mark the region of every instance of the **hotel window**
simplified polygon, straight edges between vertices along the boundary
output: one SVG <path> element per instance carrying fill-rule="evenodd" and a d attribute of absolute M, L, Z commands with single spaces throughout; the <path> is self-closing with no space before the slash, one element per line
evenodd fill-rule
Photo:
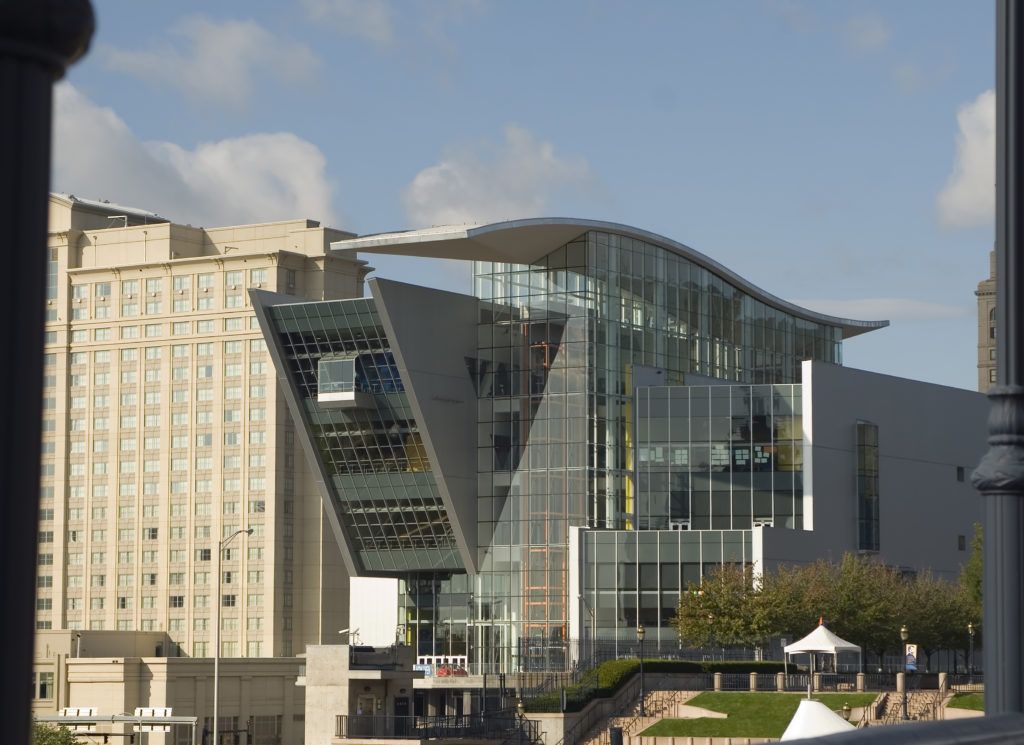
<path fill-rule="evenodd" d="M 266 391 L 266 386 L 263 384 L 255 384 L 249 386 L 249 398 L 261 398 L 265 397 Z"/>
<path fill-rule="evenodd" d="M 120 379 L 122 384 L 133 384 L 137 383 L 138 377 L 137 371 L 133 370 L 122 370 L 121 372 Z"/>
<path fill-rule="evenodd" d="M 238 294 L 230 294 L 225 297 L 225 302 L 224 304 L 226 308 L 235 308 L 242 307 L 243 303 L 242 295 Z"/>
<path fill-rule="evenodd" d="M 234 607 L 236 604 L 236 594 L 223 594 L 222 597 L 222 607 Z"/>
<path fill-rule="evenodd" d="M 255 593 L 253 594 L 248 594 L 247 599 L 247 603 L 249 607 L 262 607 L 264 600 L 264 595 L 261 593 Z"/>
<path fill-rule="evenodd" d="M 225 364 L 224 369 L 224 373 L 225 377 L 232 377 L 241 376 L 242 372 L 242 365 L 238 363 L 233 363 L 229 364 Z"/>
<path fill-rule="evenodd" d="M 108 304 L 98 304 L 94 310 L 94 314 L 96 319 L 106 319 L 111 317 L 111 306 Z"/>
<path fill-rule="evenodd" d="M 144 397 L 144 401 L 146 405 L 159 405 L 161 402 L 161 392 L 158 390 L 150 390 L 145 392 Z M 147 415 L 146 420 L 146 426 L 159 426 L 159 415 Z M 150 424 L 150 416 L 157 416 L 156 423 Z"/>
<path fill-rule="evenodd" d="M 249 421 L 265 421 L 266 417 L 266 407 L 250 407 L 249 414 Z"/>
<path fill-rule="evenodd" d="M 224 331 L 236 331 L 243 330 L 244 326 L 242 317 L 233 317 L 224 319 Z"/>
<path fill-rule="evenodd" d="M 99 565 L 106 564 L 107 560 L 107 553 L 104 551 L 95 551 L 90 553 L 90 565 Z"/>
<path fill-rule="evenodd" d="M 162 324 L 145 324 L 145 337 L 157 337 L 162 335 Z"/>
<path fill-rule="evenodd" d="M 172 304 L 172 311 L 176 313 L 187 312 L 190 310 L 190 302 L 188 298 L 174 298 Z"/>
<path fill-rule="evenodd" d="M 172 335 L 186 335 L 190 333 L 190 323 L 186 321 L 187 322 L 175 322 L 171 324 Z"/>
<path fill-rule="evenodd" d="M 104 408 L 109 406 L 109 394 L 102 393 L 104 394 L 95 394 L 93 398 L 93 406 L 96 408 Z"/>
<path fill-rule="evenodd" d="M 237 289 L 242 283 L 243 272 L 239 270 L 234 270 L 225 272 L 225 285 L 230 289 Z"/>
<path fill-rule="evenodd" d="M 140 289 L 139 280 L 125 280 L 121 282 L 121 289 L 122 295 L 137 295 Z"/>
<path fill-rule="evenodd" d="M 192 656 L 196 658 L 202 658 L 209 657 L 209 642 L 203 641 L 193 641 L 193 652 Z"/>
<path fill-rule="evenodd" d="M 208 402 L 214 400 L 213 389 L 209 387 L 197 388 L 196 395 L 196 400 L 199 402 Z"/>
<path fill-rule="evenodd" d="M 224 342 L 224 354 L 238 354 L 242 353 L 242 342 L 238 340 Z"/>
<path fill-rule="evenodd" d="M 146 280 L 146 293 L 151 294 L 162 292 L 162 278 L 150 278 Z"/>
<path fill-rule="evenodd" d="M 250 362 L 250 375 L 262 375 L 266 374 L 266 362 Z"/>
<path fill-rule="evenodd" d="M 250 270 L 250 284 L 262 284 L 267 282 L 267 269 L 264 268 L 260 269 L 256 269 Z"/>
<path fill-rule="evenodd" d="M 84 320 L 88 319 L 89 315 L 88 307 L 82 306 L 73 307 L 71 315 L 71 321 L 77 321 Z"/>
<path fill-rule="evenodd" d="M 186 389 L 180 388 L 172 391 L 172 403 L 187 403 L 189 399 L 189 391 Z"/>
<path fill-rule="evenodd" d="M 109 341 L 111 338 L 111 329 L 107 327 L 93 329 L 95 330 L 93 335 L 95 341 Z"/>
<path fill-rule="evenodd" d="M 201 311 L 206 311 L 213 310 L 214 306 L 214 300 L 212 296 L 199 296 L 197 303 L 197 309 Z"/>
<path fill-rule="evenodd" d="M 133 598 L 129 596 L 118 596 L 117 601 L 117 608 L 120 610 L 127 610 L 133 608 Z"/>
<path fill-rule="evenodd" d="M 196 345 L 196 356 L 205 356 L 212 355 L 213 351 L 213 344 L 209 342 L 204 342 Z"/>
<path fill-rule="evenodd" d="M 263 617 L 249 617 L 247 620 L 247 630 L 261 630 L 264 628 Z"/>
<path fill-rule="evenodd" d="M 210 333 L 214 332 L 214 320 L 201 320 L 197 322 L 197 327 L 196 329 L 197 333 Z"/>
<path fill-rule="evenodd" d="M 201 365 L 196 367 L 196 377 L 200 379 L 209 378 L 213 376 L 213 365 Z"/>
<path fill-rule="evenodd" d="M 98 364 L 105 364 L 110 362 L 110 350 L 98 350 L 94 352 L 94 362 Z"/>
<path fill-rule="evenodd" d="M 126 302 L 122 301 L 121 306 L 121 316 L 135 316 L 139 314 L 139 304 L 136 302 Z"/>
<path fill-rule="evenodd" d="M 169 597 L 169 607 L 174 608 L 184 608 L 184 595 L 173 595 Z"/>
<path fill-rule="evenodd" d="M 141 600 L 141 607 L 144 609 L 153 609 L 157 607 L 156 602 L 156 596 L 143 596 Z M 151 584 L 156 584 L 155 581 Z"/>
<path fill-rule="evenodd" d="M 197 287 L 200 289 L 212 289 L 215 283 L 214 274 L 212 273 L 205 273 L 196 275 L 197 283 Z"/>
<path fill-rule="evenodd" d="M 265 444 L 266 440 L 266 432 L 262 430 L 252 430 L 249 434 L 249 444 Z"/>
<path fill-rule="evenodd" d="M 238 445 L 240 441 L 240 436 L 238 432 L 226 432 L 224 435 L 224 445 L 231 446 Z"/>

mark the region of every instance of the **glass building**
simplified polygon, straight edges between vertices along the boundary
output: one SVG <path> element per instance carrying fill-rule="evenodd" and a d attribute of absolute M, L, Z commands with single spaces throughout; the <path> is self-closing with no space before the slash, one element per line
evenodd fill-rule
<path fill-rule="evenodd" d="M 309 303 L 254 290 L 253 301 L 279 375 L 287 377 L 291 405 L 350 573 L 400 578 L 400 628 L 422 657 L 463 657 L 475 673 L 569 665 L 575 639 L 632 636 L 638 620 L 655 629 L 665 621 L 681 588 L 709 563 L 751 560 L 754 525 L 801 528 L 803 515 L 800 385 L 802 360 L 841 363 L 841 340 L 888 324 L 826 317 L 777 299 L 684 245 L 624 225 L 540 218 L 473 228 L 458 227 L 373 236 L 335 243 L 333 248 L 474 260 L 474 297 L 371 279 L 372 298 Z"/>

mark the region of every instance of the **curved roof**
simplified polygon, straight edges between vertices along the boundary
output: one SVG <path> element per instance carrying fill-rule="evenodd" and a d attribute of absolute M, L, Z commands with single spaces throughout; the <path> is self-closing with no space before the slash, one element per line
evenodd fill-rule
<path fill-rule="evenodd" d="M 494 261 L 528 265 L 536 262 L 557 248 L 592 230 L 614 233 L 642 240 L 677 254 L 723 278 L 749 295 L 776 309 L 799 318 L 841 328 L 844 339 L 890 325 L 888 321 L 866 321 L 840 318 L 820 313 L 795 305 L 763 290 L 707 256 L 677 241 L 634 227 L 606 221 L 552 217 L 515 220 L 476 226 L 456 225 L 363 236 L 332 243 L 331 247 L 336 250 L 352 250 L 370 253 L 467 260 Z"/>

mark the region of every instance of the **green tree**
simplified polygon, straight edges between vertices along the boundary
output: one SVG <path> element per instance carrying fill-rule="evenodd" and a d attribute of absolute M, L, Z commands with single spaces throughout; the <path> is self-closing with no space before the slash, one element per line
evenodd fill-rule
<path fill-rule="evenodd" d="M 61 724 L 56 726 L 33 721 L 32 740 L 32 745 L 79 745 L 79 741 L 69 729 Z"/>
<path fill-rule="evenodd" d="M 980 523 L 974 523 L 974 533 L 971 543 L 971 553 L 967 562 L 962 565 L 959 583 L 966 594 L 967 612 L 971 616 L 970 620 L 977 626 L 981 626 L 982 616 L 983 586 L 983 540 L 982 527 Z"/>
<path fill-rule="evenodd" d="M 751 624 L 752 610 L 756 603 L 756 591 L 751 567 L 728 564 L 713 568 L 700 584 L 691 583 L 680 596 L 675 618 L 671 622 L 681 642 L 694 647 L 702 647 L 720 645 L 752 645 L 761 643 L 768 637 Z"/>

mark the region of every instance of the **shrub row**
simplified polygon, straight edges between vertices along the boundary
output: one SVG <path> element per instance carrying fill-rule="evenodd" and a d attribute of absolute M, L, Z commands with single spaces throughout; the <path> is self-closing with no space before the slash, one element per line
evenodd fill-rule
<path fill-rule="evenodd" d="M 566 687 L 567 711 L 579 711 L 593 699 L 609 697 L 615 694 L 634 674 L 638 674 L 640 664 L 638 659 L 618 659 L 605 662 L 586 672 L 578 684 Z M 767 661 L 713 661 L 705 662 L 662 660 L 644 660 L 644 674 L 689 673 L 706 673 L 741 674 L 754 672 L 768 674 L 784 671 L 783 662 Z M 561 690 L 547 693 L 524 702 L 525 711 L 535 713 L 555 713 L 561 711 Z"/>

